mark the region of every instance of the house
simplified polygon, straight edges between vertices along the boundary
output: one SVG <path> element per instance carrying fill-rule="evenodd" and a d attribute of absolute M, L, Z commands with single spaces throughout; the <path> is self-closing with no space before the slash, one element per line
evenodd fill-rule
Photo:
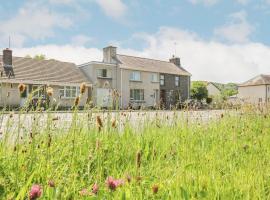
<path fill-rule="evenodd" d="M 243 83 L 238 86 L 238 98 L 244 102 L 246 103 L 259 104 L 266 104 L 270 103 L 270 75 L 259 75 Z"/>
<path fill-rule="evenodd" d="M 126 55 L 117 54 L 117 47 L 110 46 L 103 49 L 103 62 L 91 62 L 80 65 L 79 67 L 93 84 L 92 99 L 97 106 L 105 107 L 114 106 L 118 104 L 120 108 L 137 107 L 154 107 L 163 104 L 167 109 L 170 106 L 174 105 L 178 102 L 182 102 L 189 98 L 190 82 L 190 76 L 192 75 L 181 66 L 179 58 L 173 58 L 169 61 L 163 61 Z M 115 100 L 115 90 L 118 95 L 118 100 Z"/>
<path fill-rule="evenodd" d="M 219 89 L 218 85 L 213 82 L 207 82 L 207 86 L 205 87 L 207 87 L 208 95 L 209 97 L 213 97 L 221 95 L 221 91 L 222 92 L 220 88 Z"/>
<path fill-rule="evenodd" d="M 52 103 L 58 104 L 62 107 L 71 107 L 74 103 L 75 98 L 79 95 L 79 87 L 81 83 L 85 82 L 87 86 L 90 86 L 89 81 L 75 64 L 66 62 L 62 62 L 55 60 L 42 60 L 30 58 L 16 57 L 12 56 L 12 50 L 8 49 L 5 49 L 2 56 L 0 56 L 0 69 L 1 73 L 0 84 L 0 107 L 10 106 L 14 107 L 23 106 L 31 93 L 33 92 L 33 101 L 40 99 Z M 85 94 L 81 98 L 79 105 L 83 106 L 86 102 L 88 95 L 88 89 Z M 18 84 L 24 84 L 26 87 L 25 91 L 21 94 L 18 89 Z M 53 88 L 53 94 L 50 98 L 45 91 L 49 87 Z"/>

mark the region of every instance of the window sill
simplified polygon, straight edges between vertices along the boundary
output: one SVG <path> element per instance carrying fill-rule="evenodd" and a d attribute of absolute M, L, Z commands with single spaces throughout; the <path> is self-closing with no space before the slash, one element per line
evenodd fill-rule
<path fill-rule="evenodd" d="M 128 80 L 131 82 L 137 82 L 142 83 L 142 81 L 140 80 Z"/>
<path fill-rule="evenodd" d="M 96 77 L 99 79 L 110 79 L 111 81 L 112 77 Z"/>
<path fill-rule="evenodd" d="M 151 83 L 161 83 L 158 81 L 151 81 Z"/>
<path fill-rule="evenodd" d="M 131 103 L 145 103 L 145 100 L 130 100 Z"/>

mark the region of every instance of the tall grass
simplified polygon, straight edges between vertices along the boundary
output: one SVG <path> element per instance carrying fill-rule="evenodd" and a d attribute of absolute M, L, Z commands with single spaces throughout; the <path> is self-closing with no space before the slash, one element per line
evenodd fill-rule
<path fill-rule="evenodd" d="M 133 119 L 128 112 L 94 113 L 90 110 L 79 112 L 75 109 L 71 115 L 71 120 L 63 120 L 58 113 L 45 112 L 41 115 L 38 111 L 26 116 L 23 112 L 2 117 L 6 118 L 0 141 L 0 199 L 29 199 L 31 187 L 36 184 L 42 186 L 42 193 L 39 199 L 204 199 L 270 199 L 270 116 L 252 111 L 244 111 L 235 113 L 225 112 L 214 119 L 206 122 L 189 118 L 176 112 L 171 115 L 158 112 L 151 116 L 141 111 L 133 115 Z M 110 188 L 106 180 L 111 176 L 116 179 L 121 179 L 124 183 L 114 189 Z M 96 183 L 98 187 L 98 192 L 94 194 L 92 187 Z"/>

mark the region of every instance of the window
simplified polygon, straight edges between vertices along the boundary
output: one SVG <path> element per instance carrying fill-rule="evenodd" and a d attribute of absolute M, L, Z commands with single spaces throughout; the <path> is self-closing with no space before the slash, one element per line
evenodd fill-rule
<path fill-rule="evenodd" d="M 73 86 L 62 86 L 59 90 L 60 96 L 66 98 L 74 98 L 78 96 L 79 94 L 79 87 Z"/>
<path fill-rule="evenodd" d="M 175 86 L 177 86 L 178 88 L 179 84 L 179 76 L 176 76 L 175 79 Z"/>
<path fill-rule="evenodd" d="M 45 93 L 44 86 L 38 85 L 33 85 L 32 88 L 33 93 L 33 97 L 38 98 L 44 98 L 45 97 Z"/>
<path fill-rule="evenodd" d="M 142 89 L 131 89 L 130 92 L 130 100 L 141 101 L 145 100 L 144 99 L 144 90 Z"/>
<path fill-rule="evenodd" d="M 141 76 L 140 72 L 136 71 L 132 71 L 134 72 L 131 72 L 130 76 L 130 80 L 133 81 L 141 81 Z"/>
<path fill-rule="evenodd" d="M 165 79 L 164 75 L 160 75 L 160 85 L 163 85 L 161 86 L 165 85 Z"/>
<path fill-rule="evenodd" d="M 152 73 L 151 76 L 151 82 L 158 82 L 158 74 L 156 73 Z"/>
<path fill-rule="evenodd" d="M 97 77 L 102 78 L 110 78 L 111 76 L 110 71 L 106 69 L 97 69 Z"/>

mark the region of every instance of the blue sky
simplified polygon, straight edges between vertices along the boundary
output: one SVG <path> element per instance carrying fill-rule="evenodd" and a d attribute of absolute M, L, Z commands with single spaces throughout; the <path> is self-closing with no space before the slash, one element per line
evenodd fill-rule
<path fill-rule="evenodd" d="M 241 82 L 260 73 L 270 73 L 270 28 L 269 24 L 270 18 L 270 0 L 133 0 L 14 0 L 0 2 L 0 48 L 8 47 L 8 37 L 11 36 L 11 46 L 14 50 L 14 55 L 23 56 L 27 54 L 33 55 L 43 53 L 48 58 L 53 58 L 78 63 L 78 64 L 92 60 L 102 60 L 102 53 L 101 49 L 107 45 L 112 44 L 118 47 L 118 52 L 128 54 L 166 60 L 174 54 L 181 57 L 182 63 L 193 75 L 193 79 L 197 79 L 224 82 Z"/>

